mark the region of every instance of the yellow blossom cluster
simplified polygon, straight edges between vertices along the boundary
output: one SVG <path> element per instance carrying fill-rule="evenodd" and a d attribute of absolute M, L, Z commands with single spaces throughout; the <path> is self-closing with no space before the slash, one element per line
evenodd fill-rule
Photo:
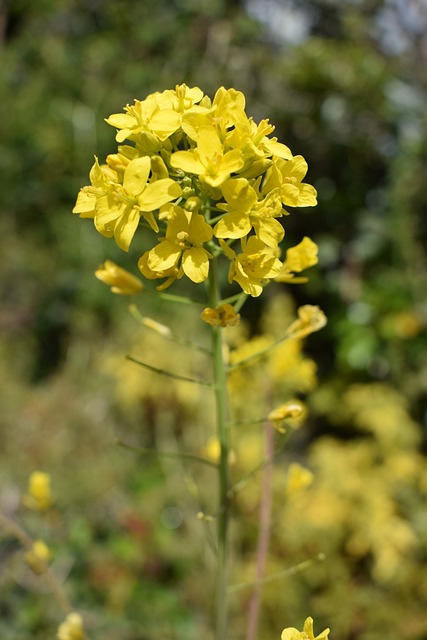
<path fill-rule="evenodd" d="M 163 281 L 158 288 L 163 289 L 184 276 L 198 284 L 208 279 L 210 262 L 222 255 L 229 259 L 229 283 L 236 282 L 248 295 L 259 296 L 265 284 L 273 278 L 291 282 L 294 273 L 317 263 L 317 246 L 308 238 L 288 252 L 284 262 L 280 260 L 279 244 L 285 235 L 280 220 L 289 207 L 313 206 L 317 203 L 315 187 L 303 182 L 307 169 L 306 161 L 272 136 L 274 128 L 266 118 L 257 123 L 245 113 L 245 97 L 240 91 L 220 87 L 212 100 L 197 87 L 190 88 L 183 84 L 174 89 L 154 93 L 125 107 L 124 112 L 111 115 L 106 121 L 117 130 L 118 152 L 107 156 L 105 163 L 100 164 L 97 158 L 90 172 L 90 185 L 81 189 L 73 212 L 84 218 L 93 218 L 96 229 L 105 237 L 113 237 L 120 248 L 127 252 L 139 227 L 152 234 L 154 245 L 139 258 L 138 267 L 145 278 Z M 141 290 L 140 284 L 109 261 L 98 272 L 98 277 L 112 286 L 113 293 L 130 294 Z"/>

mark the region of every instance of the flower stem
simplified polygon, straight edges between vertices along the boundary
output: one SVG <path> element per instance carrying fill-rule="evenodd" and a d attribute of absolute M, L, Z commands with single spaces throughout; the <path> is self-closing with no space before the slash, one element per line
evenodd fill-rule
<path fill-rule="evenodd" d="M 49 567 L 42 575 L 42 576 L 51 589 L 52 593 L 63 612 L 67 614 L 72 612 L 73 608 L 64 591 L 61 585 Z M 16 538 L 21 544 L 23 548 L 30 549 L 33 547 L 34 540 L 15 522 L 4 514 L 0 512 L 0 528 L 4 528 L 8 533 Z"/>
<path fill-rule="evenodd" d="M 218 525 L 218 558 L 216 590 L 216 640 L 226 640 L 227 636 L 228 592 L 228 544 L 227 540 L 229 519 L 229 454 L 228 431 L 227 427 L 228 419 L 228 402 L 226 368 L 224 360 L 222 331 L 220 327 L 212 327 L 212 338 L 215 394 L 216 404 L 216 413 L 217 435 L 220 445 L 220 455 L 218 476 L 219 492 Z M 212 260 L 209 272 L 209 303 L 211 308 L 216 308 L 221 300 L 218 281 L 216 260 Z"/>

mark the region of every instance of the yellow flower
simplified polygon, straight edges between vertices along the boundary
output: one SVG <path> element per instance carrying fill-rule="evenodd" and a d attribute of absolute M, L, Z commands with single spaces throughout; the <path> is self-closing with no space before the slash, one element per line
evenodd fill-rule
<path fill-rule="evenodd" d="M 308 305 L 304 305 L 298 308 L 298 314 L 299 318 L 291 324 L 287 331 L 290 338 L 299 339 L 305 337 L 311 333 L 319 330 L 325 326 L 327 322 L 327 319 L 322 310 L 318 306 Z"/>
<path fill-rule="evenodd" d="M 300 243 L 295 246 L 288 249 L 286 253 L 286 256 L 281 273 L 274 279 L 279 282 L 286 282 L 297 283 L 306 282 L 307 278 L 295 278 L 294 274 L 302 271 L 318 263 L 318 246 L 306 235 Z"/>
<path fill-rule="evenodd" d="M 40 471 L 35 471 L 30 475 L 27 495 L 24 496 L 23 501 L 26 506 L 34 510 L 43 511 L 49 509 L 53 502 L 50 485 L 50 475 Z"/>
<path fill-rule="evenodd" d="M 225 326 L 233 327 L 239 324 L 240 320 L 240 314 L 236 313 L 236 312 L 231 304 L 225 303 L 213 309 L 208 307 L 204 309 L 201 315 L 202 320 L 212 326 L 216 326 L 227 327 Z"/>
<path fill-rule="evenodd" d="M 313 473 L 309 470 L 301 465 L 297 463 L 291 463 L 289 467 L 287 482 L 287 487 L 286 487 L 288 495 L 293 495 L 304 489 L 308 487 L 313 483 L 314 477 Z"/>
<path fill-rule="evenodd" d="M 206 106 L 198 104 L 203 100 L 204 96 L 203 91 L 198 87 L 188 87 L 184 84 L 176 85 L 175 90 L 167 90 L 161 93 L 156 93 L 154 94 L 158 103 L 162 109 L 167 108 L 171 108 L 179 114 L 208 113 L 210 112 L 210 108 Z"/>
<path fill-rule="evenodd" d="M 220 243 L 226 254 L 232 261 L 229 272 L 229 282 L 235 281 L 240 285 L 244 292 L 254 297 L 258 297 L 262 293 L 263 285 L 268 279 L 273 278 L 281 271 L 282 263 L 268 249 L 264 243 L 255 236 L 241 239 L 242 253 L 237 254 L 221 240 Z"/>
<path fill-rule="evenodd" d="M 197 145 L 196 149 L 187 151 L 179 151 L 172 154 L 170 160 L 172 167 L 176 168 L 188 173 L 198 175 L 201 181 L 212 187 L 218 187 L 229 178 L 232 173 L 237 171 L 243 167 L 243 160 L 241 151 L 236 149 L 225 152 L 219 136 L 215 128 L 206 126 L 200 129 L 197 138 Z"/>
<path fill-rule="evenodd" d="M 164 141 L 173 133 L 179 129 L 180 125 L 180 121 L 179 114 L 171 108 L 161 108 L 158 97 L 161 94 L 151 94 L 144 101 L 135 100 L 132 106 L 128 105 L 124 108 L 125 114 L 113 114 L 105 120 L 109 124 L 119 130 L 116 136 L 117 142 L 122 142 L 126 139 L 136 140 L 139 142 L 138 136 L 150 134 L 154 134 L 160 141 Z"/>
<path fill-rule="evenodd" d="M 83 621 L 81 615 L 75 612 L 67 614 L 65 621 L 59 625 L 56 638 L 59 640 L 84 640 L 85 636 L 83 625 Z"/>
<path fill-rule="evenodd" d="M 221 449 L 219 439 L 215 436 L 211 436 L 208 440 L 205 445 L 201 449 L 200 454 L 212 462 L 216 463 L 220 461 Z M 228 456 L 228 460 L 230 465 L 234 465 L 236 460 L 235 452 L 229 449 Z"/>
<path fill-rule="evenodd" d="M 214 113 L 215 122 L 221 132 L 224 134 L 225 130 L 241 121 L 245 116 L 245 97 L 243 93 L 232 88 L 226 90 L 224 87 L 220 87 L 217 91 L 212 102 L 212 109 Z"/>
<path fill-rule="evenodd" d="M 270 138 L 267 136 L 274 131 L 275 127 L 269 123 L 268 119 L 264 119 L 257 125 L 252 118 L 248 118 L 244 113 L 236 124 L 234 129 L 227 133 L 226 142 L 231 148 L 241 149 L 245 162 L 244 169 L 238 173 L 243 174 L 248 178 L 252 178 L 256 177 L 265 171 L 271 165 L 270 156 L 276 156 L 288 160 L 292 159 L 292 154 L 289 148 L 285 145 L 278 142 L 276 137 Z"/>
<path fill-rule="evenodd" d="M 109 183 L 117 181 L 117 173 L 107 165 L 99 165 L 97 157 L 95 155 L 95 162 L 91 169 L 89 175 L 92 186 L 86 186 L 80 189 L 77 199 L 76 204 L 73 209 L 73 213 L 78 214 L 82 218 L 94 218 L 96 213 L 96 205 L 97 197 L 103 196 L 108 188 Z"/>
<path fill-rule="evenodd" d="M 302 241 L 297 245 L 288 249 L 287 251 L 284 265 L 287 270 L 293 272 L 299 272 L 304 270 L 309 267 L 317 264 L 318 260 L 317 256 L 318 252 L 318 247 L 310 238 L 304 237 Z"/>
<path fill-rule="evenodd" d="M 274 218 L 282 215 L 282 207 L 279 189 L 275 189 L 263 199 L 259 201 L 255 190 L 245 178 L 232 179 L 224 183 L 221 189 L 227 204 L 221 203 L 217 207 L 228 212 L 217 224 L 214 229 L 214 235 L 219 238 L 241 238 L 248 235 L 253 227 L 256 234 L 268 247 L 276 248 L 279 242 L 283 239 L 284 233 L 283 226 Z"/>
<path fill-rule="evenodd" d="M 281 158 L 274 158 L 272 167 L 268 169 L 262 189 L 263 193 L 269 192 L 274 188 L 279 187 L 281 191 L 281 197 L 282 201 L 285 206 L 313 206 L 317 204 L 317 193 L 314 187 L 301 181 L 307 173 L 308 165 L 303 157 L 299 155 L 289 160 L 285 160 Z"/>
<path fill-rule="evenodd" d="M 281 640 L 328 640 L 328 635 L 330 632 L 329 628 L 325 629 L 322 633 L 315 637 L 314 638 L 313 623 L 313 619 L 309 616 L 305 621 L 302 633 L 295 628 L 290 627 L 284 629 L 281 635 Z"/>
<path fill-rule="evenodd" d="M 27 564 L 36 575 L 40 575 L 46 572 L 47 569 L 52 556 L 51 552 L 47 545 L 41 540 L 36 540 L 30 549 L 25 553 L 24 557 Z"/>
<path fill-rule="evenodd" d="M 179 261 L 181 261 L 178 278 L 185 274 L 192 282 L 201 283 L 208 277 L 209 267 L 209 260 L 212 256 L 202 245 L 212 239 L 212 229 L 202 215 L 191 213 L 175 205 L 171 215 L 168 220 L 166 235 L 158 245 L 148 252 L 147 265 L 152 271 L 164 272 L 178 266 Z"/>
<path fill-rule="evenodd" d="M 95 273 L 96 277 L 107 285 L 111 285 L 111 291 L 116 294 L 127 295 L 131 295 L 139 293 L 143 289 L 143 284 L 139 279 L 129 272 L 110 260 L 106 260 Z"/>
<path fill-rule="evenodd" d="M 154 230 L 158 232 L 158 226 L 152 212 L 181 195 L 181 187 L 171 179 L 165 178 L 149 183 L 148 179 L 151 168 L 151 163 L 148 155 L 131 161 L 124 171 L 123 180 L 123 185 L 116 183 L 111 183 L 107 192 L 96 200 L 96 208 L 95 223 L 98 229 L 102 233 L 104 228 L 113 233 L 118 246 L 127 252 L 138 225 L 142 215 Z"/>
<path fill-rule="evenodd" d="M 281 405 L 269 413 L 267 418 L 280 433 L 286 433 L 285 425 L 288 421 L 292 426 L 296 426 L 305 416 L 305 407 L 298 401 L 290 401 Z"/>

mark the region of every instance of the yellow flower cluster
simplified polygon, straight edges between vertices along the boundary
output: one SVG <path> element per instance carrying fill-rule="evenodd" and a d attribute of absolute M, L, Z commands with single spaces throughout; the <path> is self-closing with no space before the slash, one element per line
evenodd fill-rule
<path fill-rule="evenodd" d="M 149 95 L 145 100 L 126 106 L 123 113 L 111 115 L 106 121 L 117 130 L 118 151 L 107 157 L 105 164 L 99 164 L 97 157 L 90 173 L 90 185 L 81 189 L 73 212 L 84 218 L 93 218 L 96 229 L 105 237 L 114 237 L 119 247 L 127 252 L 139 226 L 156 234 L 154 245 L 139 258 L 138 266 L 145 278 L 165 280 L 158 288 L 164 288 L 185 275 L 194 283 L 207 280 L 211 260 L 224 254 L 229 260 L 229 282 L 236 281 L 248 295 L 259 296 L 265 283 L 276 277 L 289 281 L 293 273 L 317 262 L 315 245 L 307 238 L 303 247 L 288 255 L 284 264 L 280 259 L 279 245 L 285 233 L 279 218 L 288 213 L 283 207 L 312 206 L 316 204 L 316 189 L 303 181 L 307 171 L 307 164 L 302 156 L 293 156 L 289 148 L 271 136 L 274 128 L 267 119 L 257 123 L 245 113 L 245 97 L 240 91 L 220 87 L 212 100 L 197 87 L 190 88 L 183 84 L 174 89 Z M 113 285 L 115 293 L 135 293 L 140 287 L 116 287 L 111 269 L 103 280 Z M 241 246 L 230 248 L 237 241 Z"/>

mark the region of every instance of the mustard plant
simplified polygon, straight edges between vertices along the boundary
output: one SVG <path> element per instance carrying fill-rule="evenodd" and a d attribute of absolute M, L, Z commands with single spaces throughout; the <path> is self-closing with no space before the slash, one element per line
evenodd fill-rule
<path fill-rule="evenodd" d="M 317 203 L 315 187 L 303 181 L 308 170 L 306 161 L 273 136 L 274 126 L 266 119 L 257 122 L 246 114 L 245 97 L 241 91 L 220 87 L 212 100 L 198 87 L 190 88 L 183 84 L 174 89 L 155 93 L 124 108 L 124 112 L 111 115 L 106 122 L 116 130 L 117 152 L 108 155 L 104 164 L 96 158 L 90 173 L 90 184 L 80 190 L 73 212 L 83 218 L 92 218 L 99 234 L 114 240 L 123 251 L 129 252 L 144 234 L 147 250 L 137 257 L 137 266 L 145 281 L 108 259 L 96 270 L 96 276 L 111 287 L 113 293 L 127 295 L 148 293 L 147 280 L 160 281 L 156 287 L 157 294 L 171 301 L 192 302 L 185 296 L 164 292 L 177 281 L 186 278 L 203 289 L 204 303 L 200 318 L 211 328 L 212 381 L 179 378 L 211 388 L 215 396 L 217 456 L 218 494 L 216 543 L 217 563 L 216 590 L 216 639 L 221 640 L 228 638 L 228 574 L 230 510 L 233 497 L 230 480 L 230 414 L 227 382 L 229 371 L 264 353 L 251 354 L 236 365 L 229 362 L 224 344 L 224 329 L 238 326 L 242 307 L 248 297 L 259 297 L 271 282 L 296 283 L 306 281 L 299 273 L 317 263 L 317 246 L 308 236 L 282 256 L 280 245 L 286 233 L 282 221 L 291 208 L 313 206 Z M 307 305 L 299 309 L 299 315 L 277 342 L 264 350 L 272 349 L 285 340 L 299 339 L 320 328 L 327 322 L 319 308 Z M 302 415 L 302 407 L 291 400 L 270 413 L 270 423 L 283 430 L 283 421 Z M 281 637 L 313 639 L 312 620 L 308 617 L 302 633 L 291 627 Z M 291 475 L 294 484 L 311 482 L 309 476 L 294 468 Z M 138 361 L 140 365 L 158 374 L 178 377 L 169 371 Z M 220 271 L 227 268 L 228 284 L 221 290 Z M 328 629 L 317 638 L 327 638 Z"/>

